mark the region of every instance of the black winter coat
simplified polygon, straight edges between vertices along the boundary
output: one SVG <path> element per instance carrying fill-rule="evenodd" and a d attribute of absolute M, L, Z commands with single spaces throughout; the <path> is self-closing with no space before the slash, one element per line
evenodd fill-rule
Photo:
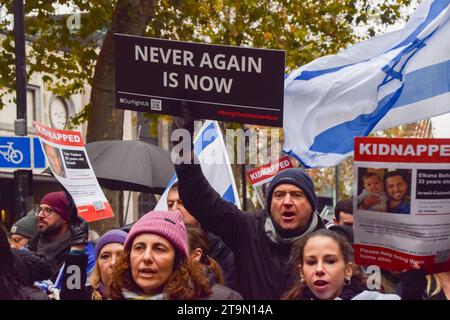
<path fill-rule="evenodd" d="M 221 238 L 228 247 L 233 251 L 236 281 L 236 290 L 246 299 L 279 299 L 287 290 L 291 288 L 295 279 L 295 271 L 290 265 L 289 261 L 291 250 L 290 246 L 273 243 L 266 235 L 264 227 L 267 215 L 263 212 L 243 212 L 234 205 L 223 200 L 220 196 L 209 184 L 203 174 L 199 165 L 183 165 L 176 165 L 176 172 L 178 179 L 179 193 L 185 207 L 201 224 L 205 229 L 209 230 Z M 317 228 L 324 228 L 321 222 Z"/>
<path fill-rule="evenodd" d="M 55 281 L 63 264 L 67 254 L 70 252 L 71 243 L 70 242 L 70 230 L 61 239 L 50 242 L 46 245 L 45 251 L 41 252 L 39 248 L 41 242 L 46 243 L 43 236 L 40 232 L 33 238 L 30 241 L 27 245 L 27 248 L 32 252 L 46 259 L 47 262 L 51 268 L 51 273 L 50 280 Z"/>
<path fill-rule="evenodd" d="M 224 279 L 224 285 L 235 290 L 236 286 L 236 282 L 234 268 L 234 255 L 230 248 L 221 240 L 221 238 L 208 231 L 207 230 L 206 234 L 208 241 L 209 246 L 208 251 L 208 255 L 216 261 L 220 265 Z"/>
<path fill-rule="evenodd" d="M 20 276 L 23 280 L 24 284 L 31 285 L 36 281 L 40 281 L 45 280 L 50 278 L 52 274 L 52 269 L 45 257 L 39 255 L 34 252 L 24 249 L 11 249 L 12 252 L 18 265 L 17 270 Z"/>

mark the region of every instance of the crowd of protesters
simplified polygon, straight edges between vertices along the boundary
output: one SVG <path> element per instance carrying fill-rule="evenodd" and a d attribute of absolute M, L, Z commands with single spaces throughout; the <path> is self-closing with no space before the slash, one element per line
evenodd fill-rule
<path fill-rule="evenodd" d="M 167 199 L 168 211 L 149 211 L 129 227 L 107 231 L 96 242 L 96 246 L 90 241 L 88 224 L 79 217 L 71 196 L 65 191 L 49 193 L 42 198 L 38 209 L 28 214 L 13 225 L 9 237 L 4 227 L 0 228 L 0 299 L 75 299 L 98 300 L 112 299 L 151 300 L 190 300 L 194 299 L 225 300 L 259 299 L 320 300 L 340 299 L 349 300 L 450 299 L 450 272 L 425 276 L 425 272 L 415 263 L 410 269 L 399 273 L 383 271 L 383 284 L 378 290 L 368 289 L 364 266 L 355 265 L 353 249 L 353 203 L 351 199 L 339 201 L 335 207 L 335 219 L 326 226 L 317 210 L 317 198 L 313 181 L 302 168 L 292 168 L 279 172 L 269 184 L 266 197 L 267 209 L 256 212 L 244 212 L 234 205 L 226 201 L 211 187 L 198 164 L 181 163 L 175 166 L 178 182 L 170 191 Z M 374 206 L 381 201 L 370 197 L 370 179 L 380 183 L 378 176 L 365 177 L 366 199 L 360 196 L 357 202 L 366 207 Z M 406 202 L 398 197 L 387 201 L 387 207 L 406 207 Z M 193 132 L 193 126 L 189 118 L 185 118 L 175 125 Z"/>
<path fill-rule="evenodd" d="M 129 228 L 110 230 L 98 239 L 95 248 L 89 238 L 88 224 L 74 214 L 74 205 L 66 192 L 52 192 L 43 197 L 37 210 L 28 214 L 13 225 L 9 236 L 4 228 L 0 227 L 0 282 L 1 288 L 0 299 L 86 299 L 91 300 L 114 299 L 175 299 L 179 300 L 204 299 L 236 300 L 247 299 L 319 299 L 391 300 L 406 299 L 449 299 L 450 272 L 426 276 L 420 268 L 414 267 L 399 274 L 383 271 L 398 279 L 393 286 L 384 285 L 379 291 L 367 289 L 364 267 L 355 264 L 353 258 L 353 216 L 351 199 L 341 201 L 336 204 L 334 221 L 326 228 L 316 210 L 317 200 L 312 180 L 302 169 L 294 168 L 280 172 L 269 185 L 267 197 L 268 210 L 259 212 L 243 212 L 235 206 L 225 201 L 211 188 L 198 165 L 178 165 L 176 169 L 179 179 L 175 194 L 168 198 L 169 211 L 151 211 L 144 215 Z M 65 285 L 72 265 L 79 266 L 82 273 L 80 287 Z M 217 239 L 220 250 L 213 250 L 208 239 Z M 225 282 L 227 272 L 232 275 L 232 281 Z M 217 260 L 211 256 L 214 251 L 222 254 L 216 254 Z"/>

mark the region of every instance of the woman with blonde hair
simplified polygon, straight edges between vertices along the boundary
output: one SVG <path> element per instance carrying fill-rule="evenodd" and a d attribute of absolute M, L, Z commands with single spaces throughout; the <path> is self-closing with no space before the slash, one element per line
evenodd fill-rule
<path fill-rule="evenodd" d="M 112 279 L 112 272 L 115 265 L 123 251 L 124 247 L 124 243 L 128 234 L 121 230 L 110 230 L 99 238 L 95 251 L 96 263 L 93 271 L 89 279 L 92 290 L 91 300 L 101 300 L 110 298 L 110 286 Z"/>
<path fill-rule="evenodd" d="M 450 300 L 450 272 L 446 272 L 438 273 L 426 276 L 427 280 L 426 293 L 426 300 Z"/>
<path fill-rule="evenodd" d="M 146 300 L 180 300 L 207 299 L 212 294 L 210 283 L 197 262 L 189 258 L 188 240 L 182 214 L 178 211 L 167 212 L 161 211 L 151 211 L 138 220 L 131 228 L 124 244 L 124 252 L 114 269 L 111 287 L 112 299 Z"/>

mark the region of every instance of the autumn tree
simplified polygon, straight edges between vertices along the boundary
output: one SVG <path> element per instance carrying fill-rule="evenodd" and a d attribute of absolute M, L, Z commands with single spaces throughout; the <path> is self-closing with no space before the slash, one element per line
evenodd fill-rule
<path fill-rule="evenodd" d="M 55 0 L 51 1 L 25 0 L 26 32 L 30 49 L 27 57 L 28 77 L 37 72 L 43 75 L 48 89 L 58 95 L 67 97 L 75 93 L 83 93 L 88 84 L 92 87 L 90 103 L 71 121 L 75 124 L 88 120 L 87 142 L 122 138 L 123 111 L 114 107 L 114 71 L 113 36 L 115 32 L 171 39 L 197 41 L 228 45 L 281 49 L 286 50 L 286 72 L 321 56 L 335 53 L 360 39 L 374 35 L 380 29 L 401 19 L 401 9 L 410 4 L 411 0 L 371 1 L 370 0 L 276 1 L 238 0 L 123 0 L 112 1 L 104 0 Z M 13 37 L 11 26 L 12 0 L 0 0 L 0 29 L 3 33 L 0 44 L 0 88 L 4 88 L 3 93 L 13 91 L 15 79 Z M 68 30 L 67 20 L 72 12 L 81 12 L 81 22 L 79 30 Z M 110 193 L 108 198 L 113 198 L 113 208 L 118 209 L 119 193 Z M 356 35 L 355 28 L 367 30 L 361 35 Z"/>

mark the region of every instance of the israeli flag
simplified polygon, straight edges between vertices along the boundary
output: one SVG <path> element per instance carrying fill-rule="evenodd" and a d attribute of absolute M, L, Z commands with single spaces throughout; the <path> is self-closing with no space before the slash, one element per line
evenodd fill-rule
<path fill-rule="evenodd" d="M 236 205 L 239 209 L 241 207 L 239 198 L 232 172 L 228 155 L 221 131 L 216 121 L 206 120 L 200 130 L 194 141 L 194 154 L 198 157 L 203 173 L 210 184 L 222 197 L 225 200 Z M 154 210 L 167 210 L 167 196 L 171 186 L 178 180 L 175 174 L 168 184 L 165 190 L 157 204 Z"/>
<path fill-rule="evenodd" d="M 423 0 L 403 29 L 361 42 L 335 55 L 322 57 L 292 72 L 285 80 L 284 131 L 285 139 L 283 151 L 295 157 L 308 167 L 334 166 L 352 154 L 354 146 L 354 136 L 366 136 L 373 131 L 385 129 L 426 118 L 450 112 L 450 29 L 449 16 L 450 0 Z"/>

